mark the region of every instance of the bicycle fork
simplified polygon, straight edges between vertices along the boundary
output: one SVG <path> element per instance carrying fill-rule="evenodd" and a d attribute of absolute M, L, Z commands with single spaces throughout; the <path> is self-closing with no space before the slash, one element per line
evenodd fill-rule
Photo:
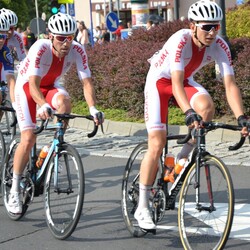
<path fill-rule="evenodd" d="M 202 160 L 204 155 L 208 154 L 207 153 L 205 145 L 205 129 L 200 129 L 198 130 L 197 141 L 197 148 L 198 150 L 196 158 L 196 163 L 195 180 L 194 187 L 196 190 L 196 207 L 198 211 L 207 211 L 211 213 L 212 212 L 216 210 L 214 206 L 214 202 L 212 189 L 211 176 L 209 163 L 208 165 L 205 160 Z M 205 206 L 201 205 L 200 200 L 200 171 L 202 166 L 204 167 L 207 189 L 209 200 L 210 206 Z"/>
<path fill-rule="evenodd" d="M 62 148 L 60 148 L 60 143 L 58 143 L 55 148 L 54 167 L 54 192 L 59 193 L 57 194 L 64 193 L 69 194 L 74 192 L 73 189 L 71 178 L 70 167 L 68 156 L 67 154 L 62 154 L 61 152 Z M 59 187 L 59 177 L 60 171 L 63 171 L 62 167 L 66 168 L 63 170 L 66 171 L 67 177 L 68 187 L 63 189 Z M 62 162 L 63 164 L 64 162 L 64 166 L 62 166 L 60 164 L 59 158 L 61 158 Z M 60 165 L 61 167 L 61 169 L 60 170 Z"/>

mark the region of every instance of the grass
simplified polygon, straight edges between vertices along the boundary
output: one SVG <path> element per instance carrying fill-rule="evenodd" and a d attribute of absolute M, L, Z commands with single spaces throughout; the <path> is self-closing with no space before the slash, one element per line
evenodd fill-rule
<path fill-rule="evenodd" d="M 144 123 L 144 118 L 138 119 L 128 116 L 127 112 L 123 110 L 119 109 L 104 109 L 101 107 L 97 106 L 97 109 L 105 113 L 105 119 L 111 120 L 114 121 L 127 122 L 131 122 Z M 174 107 L 170 107 L 169 112 L 169 124 L 172 125 L 184 125 L 184 120 L 185 118 L 183 112 L 178 108 Z M 85 115 L 89 113 L 89 111 L 88 107 L 86 103 L 81 101 L 77 101 L 79 102 L 73 102 L 72 105 L 72 111 L 73 113 Z"/>

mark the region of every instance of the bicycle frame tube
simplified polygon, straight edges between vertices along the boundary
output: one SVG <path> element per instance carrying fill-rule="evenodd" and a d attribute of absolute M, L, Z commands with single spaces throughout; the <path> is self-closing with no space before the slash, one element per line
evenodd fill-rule
<path fill-rule="evenodd" d="M 42 165 L 40 170 L 37 175 L 37 180 L 41 180 L 40 179 L 43 175 L 43 174 L 46 170 L 48 163 L 51 158 L 54 151 L 57 143 L 59 143 L 55 140 L 57 139 L 54 139 L 50 146 L 49 151 Z"/>

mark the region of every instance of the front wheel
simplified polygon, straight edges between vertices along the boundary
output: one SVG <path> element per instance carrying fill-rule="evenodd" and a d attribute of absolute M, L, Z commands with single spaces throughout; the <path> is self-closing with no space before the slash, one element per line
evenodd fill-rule
<path fill-rule="evenodd" d="M 63 240 L 70 236 L 75 229 L 81 216 L 84 199 L 85 185 L 85 180 L 83 167 L 81 159 L 75 148 L 67 144 L 63 144 L 60 148 L 58 155 L 53 155 L 49 163 L 45 179 L 44 194 L 45 192 L 45 207 L 46 221 L 49 228 L 55 238 Z M 55 165 L 57 156 L 58 156 L 58 166 Z"/>
<path fill-rule="evenodd" d="M 180 195 L 179 203 L 178 218 L 179 230 L 181 239 L 184 249 L 223 249 L 228 239 L 231 229 L 234 213 L 234 192 L 232 180 L 229 171 L 223 162 L 215 156 L 207 155 L 202 160 L 200 169 L 200 179 L 199 184 L 197 187 L 196 178 L 196 163 L 191 167 L 183 183 Z"/>
<path fill-rule="evenodd" d="M 3 116 L 1 119 L 2 125 L 1 123 L 1 128 L 2 132 L 5 136 L 9 136 L 9 141 L 13 139 L 16 134 L 16 122 L 15 124 L 16 117 L 15 112 L 7 111 L 3 111 Z M 12 108 L 12 105 L 10 101 L 5 99 L 2 105 L 6 107 Z"/>

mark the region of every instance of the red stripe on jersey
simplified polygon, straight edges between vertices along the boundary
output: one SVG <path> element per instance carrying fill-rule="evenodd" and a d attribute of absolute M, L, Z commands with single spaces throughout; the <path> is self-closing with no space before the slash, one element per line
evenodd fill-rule
<path fill-rule="evenodd" d="M 52 52 L 53 57 L 51 66 L 46 75 L 41 79 L 41 83 L 40 86 L 43 87 L 50 86 L 54 84 L 56 78 L 61 75 L 64 62 L 64 58 L 65 57 L 61 58 L 56 57 Z"/>
<path fill-rule="evenodd" d="M 185 79 L 191 76 L 194 71 L 198 68 L 202 61 L 204 56 L 205 50 L 207 48 L 203 48 L 200 50 L 194 43 L 192 39 L 192 57 L 190 61 L 186 66 L 184 70 L 184 79 Z"/>
<path fill-rule="evenodd" d="M 162 123 L 166 123 L 166 121 L 168 114 L 168 106 L 169 100 L 172 96 L 172 83 L 170 79 L 162 78 L 158 80 L 157 81 L 156 85 L 159 95 L 160 103 L 161 121 Z"/>

